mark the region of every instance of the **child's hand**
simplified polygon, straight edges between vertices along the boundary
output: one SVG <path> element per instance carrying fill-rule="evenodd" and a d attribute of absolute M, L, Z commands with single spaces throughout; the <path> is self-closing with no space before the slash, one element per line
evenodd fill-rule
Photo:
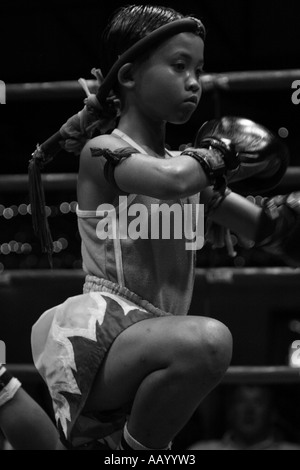
<path fill-rule="evenodd" d="M 202 125 L 197 134 L 195 141 L 195 147 L 216 148 L 221 147 L 225 143 L 232 149 L 232 153 L 238 156 L 240 165 L 237 169 L 226 174 L 229 186 L 236 192 L 244 195 L 253 194 L 259 194 L 271 189 L 277 185 L 281 180 L 288 166 L 289 161 L 289 157 L 287 148 L 280 139 L 269 130 L 261 125 L 244 118 L 226 116 L 222 118 L 209 121 Z M 234 161 L 234 157 L 229 153 L 224 153 L 224 161 L 227 169 L 232 170 L 230 166 Z"/>
<path fill-rule="evenodd" d="M 262 214 L 256 241 L 257 246 L 261 247 L 266 251 L 279 256 L 291 266 L 296 267 L 300 267 L 300 251 L 299 247 L 300 229 L 300 192 L 294 192 L 287 195 L 279 195 L 264 201 Z M 265 232 L 267 226 L 269 233 Z"/>
<path fill-rule="evenodd" d="M 240 162 L 238 154 L 235 149 L 230 140 L 228 139 L 216 138 L 210 136 L 197 143 L 198 145 L 193 148 L 186 148 L 182 153 L 182 155 L 188 155 L 197 160 L 203 169 L 209 181 L 210 185 L 214 187 L 214 189 L 224 192 L 227 184 L 227 178 L 236 172 L 240 166 Z"/>

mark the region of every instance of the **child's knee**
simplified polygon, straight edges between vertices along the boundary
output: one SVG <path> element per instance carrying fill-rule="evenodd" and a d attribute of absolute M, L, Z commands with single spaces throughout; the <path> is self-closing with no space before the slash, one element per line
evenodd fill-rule
<path fill-rule="evenodd" d="M 222 323 L 216 320 L 208 319 L 206 327 L 206 334 L 204 344 L 204 351 L 207 363 L 208 369 L 212 371 L 213 374 L 221 374 L 221 375 L 225 373 L 230 363 L 232 355 L 232 337 L 230 332 L 228 328 Z"/>
<path fill-rule="evenodd" d="M 181 359 L 185 364 L 186 371 L 196 375 L 202 371 L 208 375 L 212 375 L 212 377 L 218 377 L 223 375 L 226 371 L 230 363 L 232 354 L 232 337 L 228 328 L 223 324 L 215 319 L 203 318 L 200 322 L 191 320 L 186 326 L 182 332 L 184 342 Z"/>

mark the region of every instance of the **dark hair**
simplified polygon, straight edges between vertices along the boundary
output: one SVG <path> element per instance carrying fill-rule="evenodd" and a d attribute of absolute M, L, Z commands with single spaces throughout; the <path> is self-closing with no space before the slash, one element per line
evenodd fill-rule
<path fill-rule="evenodd" d="M 188 17 L 178 12 L 171 8 L 162 6 L 146 5 L 131 5 L 120 8 L 116 11 L 103 32 L 101 48 L 101 69 L 104 76 L 105 76 L 122 53 L 128 49 L 134 44 L 141 39 L 158 28 L 174 21 Z M 201 37 L 206 36 L 204 26 Z"/>

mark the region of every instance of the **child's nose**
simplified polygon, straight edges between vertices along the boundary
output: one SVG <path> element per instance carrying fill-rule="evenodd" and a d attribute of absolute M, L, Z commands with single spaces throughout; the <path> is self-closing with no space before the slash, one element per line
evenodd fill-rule
<path fill-rule="evenodd" d="M 196 76 L 191 74 L 189 77 L 187 84 L 187 88 L 195 93 L 199 91 L 201 88 L 200 82 L 199 81 Z"/>

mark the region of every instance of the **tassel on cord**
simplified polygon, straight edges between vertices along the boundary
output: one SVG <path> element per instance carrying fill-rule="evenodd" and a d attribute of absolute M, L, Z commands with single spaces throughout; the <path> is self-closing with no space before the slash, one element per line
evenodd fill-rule
<path fill-rule="evenodd" d="M 32 158 L 29 162 L 28 170 L 29 184 L 29 194 L 31 209 L 33 227 L 35 235 L 40 239 L 42 251 L 43 253 L 47 253 L 50 267 L 53 268 L 52 258 L 53 250 L 53 242 L 50 230 L 46 213 L 44 190 L 41 177 L 41 171 L 46 163 L 48 163 L 49 159 L 47 160 L 41 147 L 37 145 L 36 151 L 32 154 Z"/>

